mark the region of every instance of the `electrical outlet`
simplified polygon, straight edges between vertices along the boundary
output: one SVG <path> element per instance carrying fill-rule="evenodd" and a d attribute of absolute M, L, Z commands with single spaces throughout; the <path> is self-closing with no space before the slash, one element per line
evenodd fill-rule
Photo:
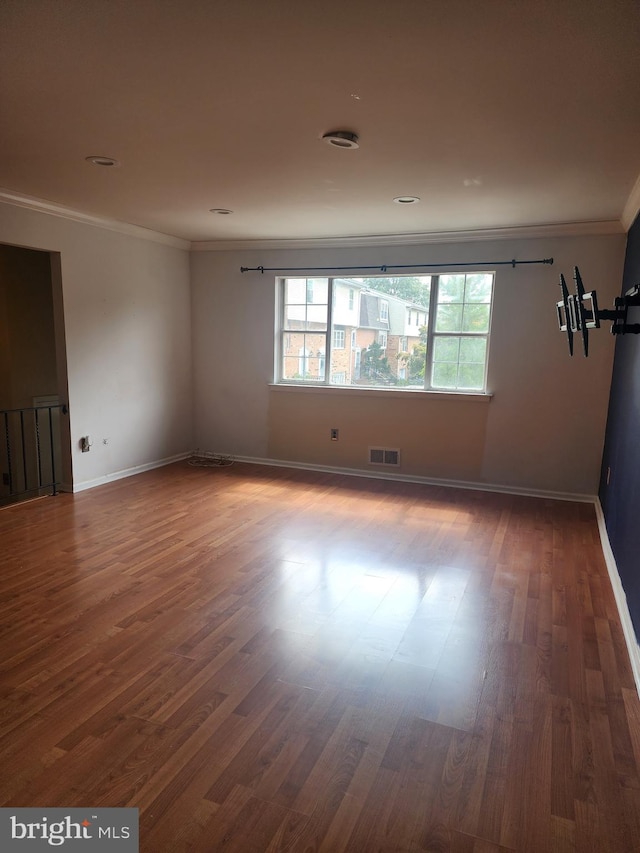
<path fill-rule="evenodd" d="M 330 433 L 331 441 L 338 441 L 339 437 L 339 430 L 335 428 L 331 428 Z"/>
<path fill-rule="evenodd" d="M 88 436 L 83 436 L 80 440 L 80 445 L 82 453 L 89 452 L 91 446 L 90 437 Z"/>

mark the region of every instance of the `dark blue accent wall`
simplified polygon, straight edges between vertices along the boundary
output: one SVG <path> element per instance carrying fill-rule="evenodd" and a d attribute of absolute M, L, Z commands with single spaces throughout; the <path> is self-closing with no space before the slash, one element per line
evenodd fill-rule
<path fill-rule="evenodd" d="M 617 338 L 599 494 L 610 542 L 627 599 L 637 638 L 640 642 L 640 335 L 624 335 Z M 622 292 L 640 283 L 640 215 L 628 233 Z M 629 311 L 628 322 L 640 322 L 640 306 Z M 610 469 L 610 478 L 607 486 L 607 473 Z"/>

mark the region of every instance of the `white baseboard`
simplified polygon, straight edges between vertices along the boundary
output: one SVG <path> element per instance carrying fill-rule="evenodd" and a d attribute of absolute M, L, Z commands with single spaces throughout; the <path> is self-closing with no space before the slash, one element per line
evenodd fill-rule
<path fill-rule="evenodd" d="M 76 493 L 117 480 L 125 478 L 150 470 L 168 465 L 172 463 L 186 459 L 191 455 L 190 451 L 180 454 L 118 471 L 106 474 L 98 478 L 73 484 L 73 492 Z"/>
<path fill-rule="evenodd" d="M 611 547 L 605 522 L 604 515 L 599 499 L 595 500 L 595 505 L 601 542 L 607 568 L 614 594 L 627 647 L 637 690 L 640 697 L 640 650 L 631 618 L 625 593 L 622 584 L 613 552 Z"/>
<path fill-rule="evenodd" d="M 228 457 L 236 461 L 273 467 L 281 467 L 337 474 L 365 478 L 381 479 L 394 481 L 509 494 L 550 499 L 588 503 L 593 503 L 595 499 L 594 495 L 567 493 L 543 490 L 529 489 L 506 485 L 442 479 L 375 470 L 355 469 L 305 463 L 276 459 L 239 456 L 220 452 L 215 455 Z"/>

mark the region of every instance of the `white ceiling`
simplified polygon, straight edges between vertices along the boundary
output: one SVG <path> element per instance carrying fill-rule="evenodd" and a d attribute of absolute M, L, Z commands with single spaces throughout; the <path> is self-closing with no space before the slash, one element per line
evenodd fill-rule
<path fill-rule="evenodd" d="M 635 0 L 145 0 L 1 0 L 0 15 L 0 188 L 93 215 L 133 224 L 192 241 L 304 238 L 407 234 L 590 221 L 620 221 L 634 196 L 640 165 L 640 4 Z M 359 150 L 334 150 L 320 140 L 323 133 L 340 128 L 359 134 Z M 99 168 L 86 162 L 88 155 L 108 155 L 121 161 L 118 168 Z M 421 204 L 401 207 L 391 200 L 398 195 L 419 195 Z M 219 207 L 235 211 L 226 217 L 208 212 Z"/>

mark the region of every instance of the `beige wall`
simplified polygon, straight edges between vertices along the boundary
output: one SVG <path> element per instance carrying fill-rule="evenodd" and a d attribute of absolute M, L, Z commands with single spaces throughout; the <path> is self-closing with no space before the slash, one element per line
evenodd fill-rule
<path fill-rule="evenodd" d="M 72 455 L 74 489 L 105 480 L 121 471 L 147 466 L 190 450 L 192 443 L 191 336 L 189 253 L 183 249 L 111 230 L 5 204 L 0 204 L 0 242 L 59 253 L 56 281 L 61 282 L 68 381 L 70 442 Z M 78 443 L 82 435 L 90 435 L 94 443 L 90 453 L 81 453 Z"/>
<path fill-rule="evenodd" d="M 328 393 L 322 390 L 305 393 L 297 389 L 279 388 L 270 394 L 268 457 L 276 459 L 346 468 L 368 469 L 368 446 L 401 449 L 401 472 L 423 477 L 473 481 L 481 479 L 483 454 L 489 408 L 486 399 L 458 398 L 423 399 L 419 394 L 404 392 L 391 394 L 387 391 L 365 391 L 359 395 L 340 389 Z M 339 441 L 330 441 L 331 428 L 339 429 Z"/>
<path fill-rule="evenodd" d="M 568 356 L 566 341 L 557 328 L 555 314 L 560 270 L 570 278 L 574 264 L 579 266 L 587 288 L 597 288 L 601 306 L 611 305 L 620 288 L 625 236 L 615 235 L 346 249 L 195 252 L 191 253 L 194 345 L 195 445 L 204 450 L 248 457 L 375 471 L 366 464 L 367 447 L 380 444 L 400 448 L 402 456 L 401 474 L 513 488 L 588 495 L 596 494 L 604 435 L 614 344 L 608 325 L 591 334 L 591 357 Z M 555 266 L 497 266 L 488 380 L 492 401 L 481 403 L 391 392 L 371 395 L 345 389 L 290 390 L 272 389 L 275 300 L 274 274 L 240 273 L 240 266 L 291 267 L 367 264 L 449 263 L 479 261 L 515 259 L 555 258 Z M 341 440 L 331 443 L 328 429 L 339 428 Z"/>

